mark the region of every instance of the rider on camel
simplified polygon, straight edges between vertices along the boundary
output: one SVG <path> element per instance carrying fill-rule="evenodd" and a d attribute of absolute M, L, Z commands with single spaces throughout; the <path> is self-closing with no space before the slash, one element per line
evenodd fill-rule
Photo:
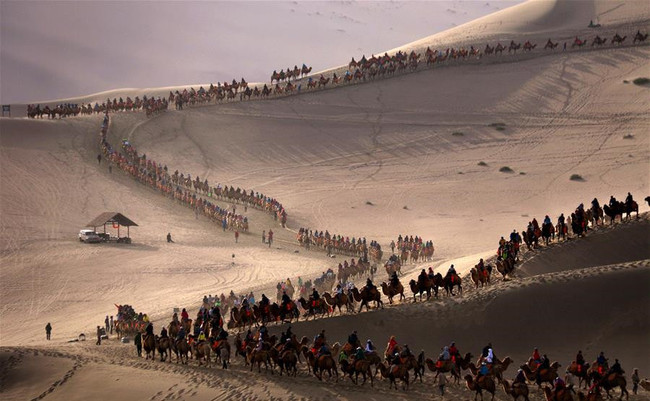
<path fill-rule="evenodd" d="M 270 300 L 266 297 L 265 293 L 264 295 L 263 293 L 260 301 L 260 305 L 261 307 L 265 307 L 269 305 L 270 305 Z"/>
<path fill-rule="evenodd" d="M 625 204 L 627 208 L 631 208 L 633 201 L 634 203 L 633 197 L 629 191 L 625 200 Z"/>
<path fill-rule="evenodd" d="M 217 337 L 217 340 L 225 340 L 228 336 L 228 332 L 221 327 L 219 333 Z"/>
<path fill-rule="evenodd" d="M 586 363 L 583 355 L 581 350 L 579 350 L 577 355 L 575 361 L 578 367 L 578 372 L 582 372 L 581 371 Z"/>
<path fill-rule="evenodd" d="M 609 204 L 610 208 L 612 208 L 616 206 L 617 202 L 616 198 L 612 195 L 610 197 Z"/>
<path fill-rule="evenodd" d="M 398 343 L 397 342 L 394 335 L 390 337 L 387 346 L 386 354 L 388 355 L 392 355 L 393 354 Z"/>
<path fill-rule="evenodd" d="M 248 330 L 245 337 L 244 342 L 245 343 L 244 346 L 251 344 L 253 341 L 253 335 L 250 329 L 248 329 Z"/>
<path fill-rule="evenodd" d="M 538 366 L 541 362 L 541 357 L 540 355 L 537 347 L 535 347 L 532 355 L 532 359 Z"/>
<path fill-rule="evenodd" d="M 163 326 L 161 330 L 161 332 L 160 337 L 163 338 L 168 338 L 168 334 L 167 329 Z"/>
<path fill-rule="evenodd" d="M 184 340 L 186 335 L 185 330 L 183 326 L 181 326 L 177 334 L 176 339 L 177 342 L 183 340 Z"/>
<path fill-rule="evenodd" d="M 536 373 L 536 382 L 541 385 L 541 371 L 550 369 L 550 363 L 549 359 L 545 353 L 541 359 L 540 363 L 537 368 Z"/>
<path fill-rule="evenodd" d="M 403 347 L 403 349 L 400 356 L 404 358 L 406 358 L 412 356 L 414 356 L 406 343 Z"/>
<path fill-rule="evenodd" d="M 608 372 L 608 375 L 613 373 L 616 374 L 620 374 L 620 375 L 624 374 L 624 371 L 623 371 L 618 359 L 615 359 L 615 362 L 611 367 Z"/>
<path fill-rule="evenodd" d="M 452 341 L 449 347 L 449 353 L 452 359 L 454 362 L 456 357 L 460 357 L 460 353 L 454 342 Z"/>
<path fill-rule="evenodd" d="M 255 351 L 257 351 L 258 352 L 263 350 L 264 342 L 264 341 L 261 335 L 258 341 L 258 343 L 255 349 Z"/>
<path fill-rule="evenodd" d="M 423 282 L 427 280 L 428 278 L 427 274 L 425 269 L 422 269 L 421 272 L 418 277 L 418 282 Z"/>
<path fill-rule="evenodd" d="M 356 347 L 360 346 L 359 340 L 357 335 L 357 331 L 356 330 L 348 336 L 348 342 L 352 347 Z"/>
<path fill-rule="evenodd" d="M 206 341 L 206 336 L 203 330 L 201 330 L 197 339 L 199 343 L 205 341 Z"/>
<path fill-rule="evenodd" d="M 178 315 L 175 311 L 172 318 L 172 322 L 177 323 L 178 323 Z"/>
<path fill-rule="evenodd" d="M 555 380 L 554 381 L 554 387 L 555 399 L 559 399 L 558 394 L 559 393 L 563 391 L 566 387 L 565 383 L 560 376 L 557 376 Z"/>
<path fill-rule="evenodd" d="M 592 205 L 592 209 L 598 210 L 599 208 L 600 210 L 599 200 L 598 202 L 597 198 L 594 198 L 591 203 Z"/>
<path fill-rule="evenodd" d="M 452 264 L 448 270 L 447 275 L 451 277 L 452 275 L 456 275 L 456 271 L 453 264 Z"/>
<path fill-rule="evenodd" d="M 340 283 L 338 283 L 336 287 L 336 295 L 335 295 L 337 302 L 340 302 L 343 294 L 343 289 Z"/>
<path fill-rule="evenodd" d="M 357 347 L 354 356 L 354 360 L 357 361 L 365 359 L 365 354 L 363 348 L 359 347 Z"/>
<path fill-rule="evenodd" d="M 439 355 L 438 361 L 449 361 L 451 358 L 450 352 L 448 346 L 444 346 L 443 350 Z"/>
<path fill-rule="evenodd" d="M 477 373 L 476 381 L 478 382 L 482 380 L 481 378 L 486 376 L 489 375 L 489 369 L 486 363 L 487 362 L 482 362 L 481 366 Z"/>
<path fill-rule="evenodd" d="M 367 278 L 366 285 L 366 286 L 370 292 L 371 291 L 374 289 L 376 289 L 376 287 L 372 281 L 371 278 Z"/>
<path fill-rule="evenodd" d="M 543 225 L 547 225 L 552 224 L 550 217 L 547 215 L 546 214 L 544 221 L 543 220 Z"/>
<path fill-rule="evenodd" d="M 151 323 L 149 323 L 146 327 L 145 331 L 146 335 L 152 335 L 153 337 L 153 329 L 154 331 L 153 324 Z"/>
<path fill-rule="evenodd" d="M 604 353 L 602 350 L 596 360 L 596 362 L 598 366 L 598 373 L 602 375 L 604 372 L 607 366 L 607 358 L 605 358 Z"/>
<path fill-rule="evenodd" d="M 526 377 L 524 372 L 523 369 L 519 369 L 515 378 L 513 382 L 513 387 L 518 384 L 526 384 Z"/>
<path fill-rule="evenodd" d="M 325 355 L 331 355 L 331 352 L 329 348 L 325 342 L 323 342 L 318 351 L 318 353 L 316 357 L 318 359 L 320 356 Z"/>
<path fill-rule="evenodd" d="M 391 276 L 390 281 L 391 286 L 396 287 L 400 284 L 399 279 L 397 275 L 397 272 L 393 272 Z"/>
<path fill-rule="evenodd" d="M 283 308 L 287 306 L 290 302 L 291 304 L 291 298 L 287 295 L 286 291 L 283 291 L 283 293 L 281 299 L 282 304 Z"/>
<path fill-rule="evenodd" d="M 181 314 L 182 321 L 185 322 L 189 320 L 189 315 L 185 308 L 183 308 Z"/>
<path fill-rule="evenodd" d="M 368 339 L 366 343 L 365 350 L 366 353 L 374 353 L 376 352 L 376 348 L 370 339 Z"/>

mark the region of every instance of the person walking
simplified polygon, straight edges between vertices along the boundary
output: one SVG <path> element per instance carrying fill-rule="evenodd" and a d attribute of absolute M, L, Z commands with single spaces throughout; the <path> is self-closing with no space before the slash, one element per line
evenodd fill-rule
<path fill-rule="evenodd" d="M 101 345 L 101 326 L 97 326 L 97 340 L 96 345 Z"/>
<path fill-rule="evenodd" d="M 171 233 L 168 233 L 166 239 L 167 237 L 167 242 L 170 243 L 174 243 L 174 241 L 172 239 Z"/>
<path fill-rule="evenodd" d="M 234 234 L 235 238 L 235 242 L 238 243 L 239 233 L 238 229 L 237 231 L 236 229 Z"/>
<path fill-rule="evenodd" d="M 636 367 L 633 371 L 632 378 L 633 387 L 632 390 L 634 395 L 636 395 L 638 390 L 638 388 L 640 381 L 638 370 Z"/>
<path fill-rule="evenodd" d="M 114 323 L 114 319 L 112 315 L 110 317 L 110 333 L 112 336 L 114 328 L 115 327 Z"/>
<path fill-rule="evenodd" d="M 45 327 L 46 335 L 46 340 L 50 340 L 51 339 L 51 335 L 52 327 L 49 321 Z"/>
<path fill-rule="evenodd" d="M 262 242 L 263 244 L 266 243 L 266 232 L 267 231 L 263 230 L 262 235 Z"/>
<path fill-rule="evenodd" d="M 142 336 L 141 332 L 138 331 L 135 336 L 134 339 L 134 344 L 135 344 L 138 356 L 139 357 L 143 356 L 142 355 Z"/>
<path fill-rule="evenodd" d="M 443 373 L 438 375 L 438 385 L 440 392 L 441 396 L 444 396 L 444 390 L 447 383 L 447 379 L 445 374 Z"/>
<path fill-rule="evenodd" d="M 106 315 L 104 323 L 105 323 L 105 329 L 107 333 L 110 331 L 110 324 L 109 317 L 110 316 Z"/>
<path fill-rule="evenodd" d="M 271 247 L 273 239 L 273 231 L 270 229 L 268 233 L 268 242 L 269 248 Z"/>
<path fill-rule="evenodd" d="M 98 154 L 97 156 L 98 164 L 101 164 L 101 160 L 102 158 L 101 154 Z"/>

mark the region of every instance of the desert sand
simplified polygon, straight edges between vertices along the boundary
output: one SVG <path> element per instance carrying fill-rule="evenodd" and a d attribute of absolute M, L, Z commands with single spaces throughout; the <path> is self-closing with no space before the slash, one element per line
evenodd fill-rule
<path fill-rule="evenodd" d="M 382 347 L 390 334 L 434 358 L 450 340 L 476 355 L 489 340 L 500 356 L 508 355 L 523 364 L 535 345 L 565 367 L 580 348 L 591 361 L 599 351 L 620 359 L 628 374 L 637 366 L 644 378 L 650 376 L 650 335 L 650 229 L 645 198 L 650 192 L 650 98 L 647 86 L 634 85 L 631 80 L 650 76 L 648 45 L 605 47 L 576 51 L 535 51 L 525 55 L 482 59 L 368 83 L 276 99 L 172 110 L 149 119 L 142 113 L 112 114 L 108 137 L 112 144 L 126 138 L 150 158 L 217 183 L 261 191 L 280 200 L 289 212 L 288 227 L 284 230 L 266 213 L 249 209 L 250 229 L 235 245 L 234 237 L 206 219 L 151 190 L 96 159 L 101 115 L 57 120 L 0 119 L 0 346 L 2 399 L 85 399 L 91 397 L 137 399 L 387 399 L 431 399 L 435 389 L 430 372 L 407 392 L 389 390 L 385 380 L 362 388 L 347 381 L 320 383 L 302 367 L 297 379 L 246 372 L 240 357 L 229 371 L 147 361 L 137 358 L 132 345 L 120 344 L 114 337 L 97 348 L 93 341 L 67 343 L 82 332 L 91 337 L 95 326 L 116 312 L 114 304 L 129 304 L 151 316 L 157 330 L 169 321 L 174 307 L 187 307 L 195 315 L 203 295 L 251 291 L 274 295 L 277 281 L 313 278 L 343 260 L 299 247 L 295 239 L 299 226 L 377 240 L 384 248 L 401 233 L 433 240 L 436 248 L 433 263 L 406 265 L 403 284 L 430 265 L 443 274 L 452 262 L 463 275 L 481 258 L 493 257 L 500 237 L 521 229 L 534 217 L 566 215 L 596 197 L 604 204 L 612 194 L 622 201 L 629 190 L 639 202 L 641 218 L 588 232 L 587 237 L 526 253 L 514 279 L 474 291 L 466 284 L 464 296 L 413 304 L 410 300 L 384 310 L 293 324 L 293 331 L 310 337 L 325 328 L 331 341 L 343 341 L 353 329 Z M 475 43 L 481 48 L 488 42 L 565 40 L 596 34 L 585 25 L 595 17 L 609 36 L 617 31 L 631 36 L 639 29 L 648 31 L 650 9 L 643 1 L 556 2 L 534 0 L 402 47 L 406 49 Z M 140 225 L 130 231 L 134 244 L 80 244 L 76 232 L 103 211 L 119 211 Z M 451 399 L 469 399 L 473 395 L 463 387 L 450 385 Z M 273 248 L 261 244 L 261 232 L 270 228 L 277 234 Z M 45 341 L 44 326 L 49 320 L 54 328 L 52 341 Z M 570 180 L 572 174 L 582 175 L 583 181 Z M 650 399 L 643 390 L 635 399 Z M 88 102 L 106 95 L 82 97 Z M 169 231 L 176 243 L 164 241 Z M 507 399 L 500 388 L 496 399 Z M 534 389 L 532 399 L 544 398 Z"/>

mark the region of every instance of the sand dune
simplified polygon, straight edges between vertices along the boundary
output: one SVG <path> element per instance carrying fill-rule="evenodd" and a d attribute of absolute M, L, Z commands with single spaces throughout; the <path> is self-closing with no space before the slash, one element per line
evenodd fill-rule
<path fill-rule="evenodd" d="M 113 114 L 108 136 L 115 145 L 125 137 L 150 158 L 217 183 L 257 190 L 278 198 L 289 212 L 288 230 L 284 230 L 266 213 L 248 209 L 251 230 L 235 244 L 232 232 L 225 232 L 188 209 L 97 163 L 99 116 L 50 121 L 0 118 L 0 278 L 1 310 L 2 378 L 9 377 L 12 385 L 1 387 L 10 399 L 100 397 L 107 392 L 128 399 L 341 399 L 432 398 L 430 381 L 406 394 L 387 390 L 384 382 L 371 391 L 349 384 L 319 384 L 302 372 L 298 380 L 243 373 L 240 361 L 231 374 L 211 371 L 145 361 L 133 357 L 133 348 L 111 342 L 106 347 L 64 342 L 92 329 L 115 311 L 114 303 L 127 303 L 151 315 L 157 329 L 169 320 L 173 307 L 189 307 L 194 314 L 203 295 L 233 291 L 273 294 L 275 282 L 291 277 L 312 278 L 343 260 L 297 247 L 294 230 L 304 227 L 378 240 L 384 248 L 401 233 L 432 238 L 437 249 L 432 266 L 443 272 L 453 262 L 461 272 L 494 253 L 499 237 L 524 228 L 530 219 L 566 214 L 597 196 L 603 204 L 611 194 L 622 199 L 629 190 L 639 201 L 650 192 L 650 124 L 648 88 L 623 82 L 650 75 L 647 45 L 511 58 L 508 62 L 481 63 L 422 71 L 386 80 L 274 100 L 172 110 L 148 120 L 142 113 Z M 381 345 L 390 334 L 431 356 L 452 340 L 474 354 L 489 340 L 500 355 L 509 354 L 519 363 L 537 346 L 564 365 L 580 347 L 590 359 L 601 350 L 623 362 L 625 370 L 635 366 L 648 373 L 650 362 L 642 351 L 648 347 L 649 220 L 646 214 L 640 220 L 596 231 L 583 238 L 527 255 L 516 279 L 477 291 L 466 288 L 464 296 L 293 325 L 296 332 L 310 336 L 324 328 L 332 339 L 344 340 L 353 328 Z M 595 2 L 581 8 L 570 2 L 530 2 L 423 41 L 482 41 L 522 34 L 568 38 L 586 32 L 585 23 L 595 15 L 606 30 L 635 30 L 648 24 L 648 11 L 642 2 Z M 134 245 L 80 245 L 75 234 L 92 218 L 108 209 L 122 212 L 140 225 L 131 232 Z M 272 227 L 277 234 L 274 248 L 261 244 L 261 232 Z M 18 381 L 24 371 L 37 366 L 42 374 L 32 380 Z M 52 343 L 45 344 L 43 329 L 49 320 L 54 327 Z M 405 266 L 406 279 L 428 264 Z M 451 397 L 466 398 L 470 393 L 455 387 Z M 164 242 L 167 231 L 175 237 L 175 245 Z M 570 180 L 572 174 L 582 175 L 583 181 Z M 642 214 L 649 208 L 640 202 Z"/>

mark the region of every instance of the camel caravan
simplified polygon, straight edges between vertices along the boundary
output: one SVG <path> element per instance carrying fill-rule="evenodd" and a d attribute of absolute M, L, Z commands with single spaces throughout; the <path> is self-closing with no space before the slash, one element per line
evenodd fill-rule
<path fill-rule="evenodd" d="M 388 387 L 397 389 L 399 383 L 405 392 L 412 385 L 430 385 L 423 380 L 427 370 L 434 374 L 431 384 L 440 383 L 439 376 L 451 376 L 451 385 L 464 385 L 476 398 L 485 394 L 494 397 L 500 384 L 505 394 L 515 399 L 527 399 L 531 391 L 542 391 L 548 400 L 602 400 L 604 395 L 611 398 L 611 391 L 620 391 L 620 398 L 628 395 L 626 375 L 617 358 L 611 366 L 602 351 L 592 363 L 587 363 L 580 350 L 568 365 L 562 378 L 561 362 L 554 361 L 534 347 L 531 357 L 521 364 L 510 380 L 505 378 L 514 370 L 508 368 L 516 362 L 510 357 L 498 358 L 490 342 L 479 352 L 476 360 L 471 352 L 462 353 L 454 342 L 445 346 L 436 358 L 427 358 L 424 349 L 416 356 L 405 343 L 400 345 L 394 336 L 390 336 L 383 354 L 370 338 L 363 344 L 354 330 L 345 341 L 330 343 L 324 330 L 317 334 L 311 342 L 308 337 L 298 337 L 289 327 L 278 336 L 270 335 L 264 322 L 254 330 L 249 327 L 246 332 L 237 331 L 231 343 L 229 328 L 224 328 L 222 315 L 218 307 L 203 307 L 199 310 L 195 320 L 190 319 L 187 311 L 183 308 L 180 318 L 175 312 L 169 324 L 156 335 L 151 322 L 144 328 L 141 342 L 145 352 L 145 358 L 154 361 L 157 353 L 160 361 L 187 365 L 194 359 L 199 367 L 211 368 L 213 363 L 226 370 L 241 357 L 244 368 L 261 374 L 263 365 L 265 374 L 285 374 L 296 377 L 301 371 L 318 379 L 337 382 L 348 379 L 356 385 L 364 385 L 369 381 L 372 388 L 378 378 L 388 383 Z M 269 303 L 266 307 L 255 305 L 252 315 L 264 316 L 274 309 Z M 244 317 L 249 312 L 240 311 Z M 287 306 L 286 312 L 295 306 Z"/>
<path fill-rule="evenodd" d="M 124 101 L 122 97 L 107 100 L 101 104 L 97 103 L 94 106 L 90 104 L 83 105 L 68 103 L 61 104 L 51 107 L 47 105 L 42 108 L 38 105 L 29 104 L 27 107 L 27 117 L 32 118 L 42 118 L 45 116 L 50 119 L 72 117 L 82 115 L 88 115 L 112 112 L 144 111 L 148 117 L 168 109 L 168 102 L 164 99 L 145 96 L 141 99 L 137 96 L 132 100 L 129 96 Z"/>
<path fill-rule="evenodd" d="M 164 195 L 170 197 L 202 214 L 221 226 L 225 230 L 237 230 L 245 232 L 249 229 L 248 217 L 236 213 L 236 206 L 232 205 L 232 210 L 224 209 L 209 200 L 218 199 L 262 210 L 273 215 L 275 219 L 284 227 L 287 219 L 287 214 L 282 204 L 275 199 L 260 193 L 227 186 L 209 187 L 207 179 L 201 181 L 198 176 L 193 180 L 190 174 L 185 175 L 175 172 L 170 175 L 166 165 L 147 158 L 146 154 L 139 154 L 135 147 L 127 140 L 123 140 L 121 144 L 121 151 L 114 149 L 107 139 L 109 120 L 108 114 L 105 115 L 100 132 L 100 146 L 103 156 L 115 165 L 138 181 L 158 191 Z"/>
<path fill-rule="evenodd" d="M 270 85 L 255 86 L 251 88 L 245 79 L 220 82 L 216 85 L 210 84 L 207 90 L 202 86 L 197 90 L 192 87 L 181 90 L 170 91 L 168 98 L 140 97 L 121 99 L 108 99 L 100 105 L 61 104 L 53 107 L 29 104 L 27 108 L 27 117 L 32 118 L 61 118 L 110 112 L 145 111 L 148 116 L 167 110 L 170 104 L 174 104 L 176 110 L 183 110 L 183 106 L 190 106 L 219 103 L 225 101 L 241 101 L 274 96 L 285 96 L 307 90 L 323 89 L 330 85 L 363 82 L 383 77 L 389 77 L 401 72 L 415 72 L 423 62 L 428 67 L 490 56 L 502 55 L 505 50 L 510 54 L 515 54 L 521 49 L 525 52 L 533 52 L 537 47 L 537 43 L 533 43 L 529 40 L 523 43 L 512 41 L 507 45 L 500 43 L 491 46 L 488 42 L 483 51 L 473 45 L 466 47 L 449 47 L 444 50 L 432 49 L 429 45 L 423 53 L 400 51 L 392 55 L 386 53 L 382 56 L 372 55 L 369 59 L 363 54 L 357 62 L 353 56 L 341 76 L 334 71 L 330 77 L 322 74 L 317 78 L 309 75 L 313 69 L 303 64 L 300 69 L 297 65 L 278 72 L 274 70 L 271 76 Z M 597 35 L 592 39 L 575 37 L 571 44 L 571 49 L 579 49 L 591 42 L 591 47 L 600 47 L 607 44 L 608 39 Z M 632 40 L 632 45 L 644 44 L 649 35 L 638 30 Z M 612 46 L 622 46 L 627 39 L 627 35 L 621 36 L 616 32 L 610 41 Z M 549 38 L 542 50 L 554 51 L 560 42 L 554 42 Z M 308 77 L 305 88 L 295 81 Z"/>

